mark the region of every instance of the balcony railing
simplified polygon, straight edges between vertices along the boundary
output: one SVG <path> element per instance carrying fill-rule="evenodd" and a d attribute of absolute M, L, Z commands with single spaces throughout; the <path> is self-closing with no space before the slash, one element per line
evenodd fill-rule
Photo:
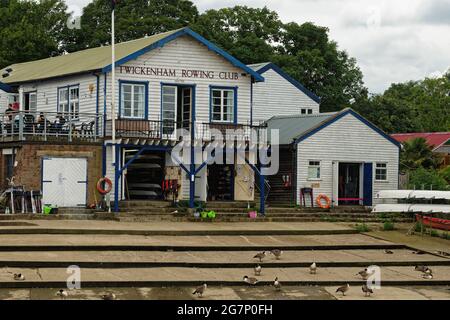
<path fill-rule="evenodd" d="M 103 115 L 82 113 L 73 114 L 49 112 L 11 111 L 3 114 L 0 119 L 0 141 L 4 142 L 11 141 L 38 140 L 36 141 L 59 141 L 64 140 L 69 142 L 78 141 L 94 142 L 103 137 Z"/>
<path fill-rule="evenodd" d="M 179 140 L 179 133 L 175 129 L 183 129 L 188 130 L 185 132 L 191 132 L 191 123 L 186 121 L 182 122 L 169 121 L 151 120 L 118 119 L 115 123 L 116 138 L 130 138 L 164 140 L 170 140 L 174 141 Z M 249 141 L 257 134 L 261 139 L 261 135 L 265 136 L 266 131 L 264 126 L 257 126 L 246 124 L 209 123 L 203 123 L 199 121 L 195 123 L 195 137 L 197 140 L 210 141 L 218 138 L 216 134 L 221 134 L 223 140 L 244 141 Z M 111 137 L 112 127 L 112 120 L 106 120 L 106 137 Z"/>

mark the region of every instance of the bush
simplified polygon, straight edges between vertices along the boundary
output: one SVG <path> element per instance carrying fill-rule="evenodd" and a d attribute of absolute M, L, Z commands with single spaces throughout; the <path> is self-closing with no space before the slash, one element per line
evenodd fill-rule
<path fill-rule="evenodd" d="M 439 232 L 437 230 L 433 229 L 431 229 L 430 234 L 432 237 L 439 237 Z"/>
<path fill-rule="evenodd" d="M 369 226 L 367 224 L 363 223 L 361 224 L 356 224 L 355 229 L 359 232 L 369 232 L 370 230 Z"/>
<path fill-rule="evenodd" d="M 440 176 L 444 179 L 446 180 L 447 184 L 450 184 L 450 165 L 447 166 L 439 171 L 439 176 Z"/>
<path fill-rule="evenodd" d="M 392 221 L 385 221 L 383 224 L 383 230 L 386 231 L 391 231 L 395 229 L 394 222 Z"/>
<path fill-rule="evenodd" d="M 431 189 L 436 190 L 445 190 L 449 187 L 446 181 L 436 170 L 430 169 L 428 170 L 423 168 L 419 168 L 410 172 L 410 176 L 409 183 L 408 187 L 412 189 L 422 189 L 422 186 L 426 191 Z"/>

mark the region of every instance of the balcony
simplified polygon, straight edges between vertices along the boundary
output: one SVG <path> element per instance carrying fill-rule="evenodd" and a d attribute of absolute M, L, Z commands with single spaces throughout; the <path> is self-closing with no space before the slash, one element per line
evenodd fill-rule
<path fill-rule="evenodd" d="M 74 114 L 47 112 L 11 111 L 2 115 L 0 119 L 0 142 L 28 141 L 71 142 L 96 142 L 103 137 L 103 115 L 80 113 Z"/>
<path fill-rule="evenodd" d="M 117 119 L 115 123 L 116 139 L 123 139 L 156 140 L 165 140 L 175 142 L 180 140 L 179 133 L 174 129 L 185 129 L 188 134 L 193 123 L 187 122 L 163 121 L 157 120 L 145 120 L 123 119 Z M 224 141 L 249 142 L 253 136 L 257 135 L 265 137 L 266 131 L 265 126 L 244 124 L 212 123 L 195 122 L 195 139 L 205 142 L 209 142 L 213 140 L 217 140 L 217 135 L 221 134 Z M 111 137 L 112 127 L 112 120 L 106 120 L 106 137 Z"/>

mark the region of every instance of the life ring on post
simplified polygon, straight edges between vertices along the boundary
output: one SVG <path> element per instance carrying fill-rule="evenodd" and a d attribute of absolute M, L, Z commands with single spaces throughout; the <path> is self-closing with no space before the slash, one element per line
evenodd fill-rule
<path fill-rule="evenodd" d="M 319 194 L 316 199 L 316 203 L 320 208 L 325 209 L 329 209 L 331 205 L 331 201 L 329 197 L 323 194 Z M 325 204 L 321 201 L 324 200 L 325 202 Z"/>
<path fill-rule="evenodd" d="M 112 182 L 109 178 L 105 177 L 101 178 L 100 178 L 98 182 L 96 187 L 98 192 L 103 195 L 105 195 L 109 193 L 112 189 Z M 102 187 L 102 184 L 105 183 L 105 188 Z"/>

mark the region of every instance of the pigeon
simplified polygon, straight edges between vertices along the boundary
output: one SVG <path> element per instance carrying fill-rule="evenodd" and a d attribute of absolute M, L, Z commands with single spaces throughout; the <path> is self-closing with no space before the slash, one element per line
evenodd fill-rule
<path fill-rule="evenodd" d="M 259 282 L 258 281 L 257 279 L 252 277 L 244 276 L 243 279 L 243 281 L 247 283 L 247 284 L 254 285 Z"/>
<path fill-rule="evenodd" d="M 393 251 L 386 249 L 384 250 L 385 254 L 393 254 Z"/>
<path fill-rule="evenodd" d="M 276 291 L 281 291 L 281 287 L 282 287 L 280 282 L 279 281 L 277 276 L 274 281 L 274 284 L 273 285 Z"/>
<path fill-rule="evenodd" d="M 416 265 L 414 269 L 416 271 L 425 272 L 423 273 L 428 272 L 426 271 L 430 269 L 426 266 L 422 265 Z"/>
<path fill-rule="evenodd" d="M 107 292 L 107 293 L 101 296 L 102 300 L 116 300 L 116 296 L 115 294 L 111 292 Z"/>
<path fill-rule="evenodd" d="M 261 274 L 262 269 L 260 265 L 256 265 L 254 268 L 255 277 L 256 276 L 260 276 Z"/>
<path fill-rule="evenodd" d="M 23 274 L 19 273 L 16 274 L 15 272 L 13 276 L 14 280 L 20 281 L 24 281 L 25 280 L 25 276 Z"/>
<path fill-rule="evenodd" d="M 345 296 L 345 292 L 347 292 L 349 290 L 350 286 L 351 285 L 347 284 L 345 285 L 340 287 L 336 289 L 336 293 L 338 292 L 342 292 L 342 295 Z"/>
<path fill-rule="evenodd" d="M 259 262 L 263 262 L 262 261 L 266 256 L 266 252 L 264 251 L 259 253 L 258 253 L 252 258 L 257 259 L 255 258 L 259 259 Z"/>
<path fill-rule="evenodd" d="M 310 265 L 309 269 L 310 267 L 310 274 L 316 274 L 317 270 L 317 266 L 315 262 L 314 262 Z"/>
<path fill-rule="evenodd" d="M 201 286 L 197 287 L 193 293 L 192 293 L 193 295 L 197 294 L 199 297 L 203 297 L 203 293 L 204 293 L 207 287 L 207 284 L 205 283 Z"/>
<path fill-rule="evenodd" d="M 365 295 L 366 296 L 370 296 L 370 294 L 373 294 L 373 290 L 370 288 L 365 284 L 364 283 L 362 287 L 362 291 Z"/>
<path fill-rule="evenodd" d="M 279 260 L 283 252 L 284 251 L 282 251 L 278 249 L 274 249 L 270 251 L 271 254 L 275 256 L 276 260 Z"/>
<path fill-rule="evenodd" d="M 68 292 L 66 290 L 62 289 L 60 289 L 60 290 L 56 292 L 56 296 L 58 296 L 62 299 L 66 299 L 68 296 Z"/>

